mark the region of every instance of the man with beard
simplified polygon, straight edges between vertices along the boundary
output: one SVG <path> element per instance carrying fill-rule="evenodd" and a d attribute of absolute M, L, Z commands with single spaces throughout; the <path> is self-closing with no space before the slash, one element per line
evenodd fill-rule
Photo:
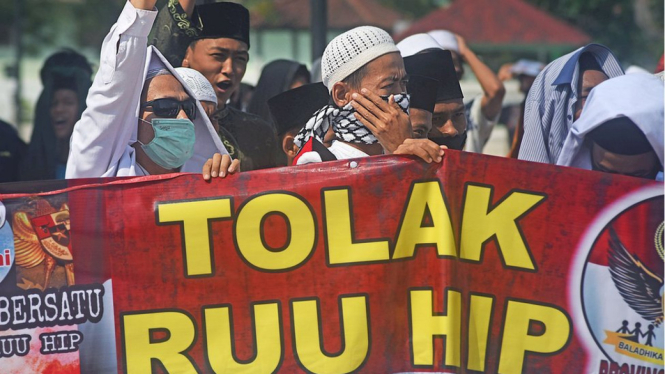
<path fill-rule="evenodd" d="M 218 109 L 214 116 L 219 125 L 219 134 L 225 144 L 234 139 L 240 152 L 233 154 L 234 147 L 228 147 L 232 157 L 239 156 L 244 171 L 274 167 L 277 147 L 276 137 L 270 125 L 258 117 L 235 109 L 227 104 L 234 92 L 238 90 L 249 60 L 249 11 L 240 4 L 225 2 L 194 6 L 195 0 L 170 0 L 157 19 L 151 43 L 161 51 L 173 65 L 192 68 L 203 74 L 214 87 L 218 101 Z"/>

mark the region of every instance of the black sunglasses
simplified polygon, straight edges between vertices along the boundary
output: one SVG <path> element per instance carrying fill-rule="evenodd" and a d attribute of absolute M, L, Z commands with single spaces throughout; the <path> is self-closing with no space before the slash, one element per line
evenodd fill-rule
<path fill-rule="evenodd" d="M 172 98 L 163 98 L 145 102 L 142 106 L 142 108 L 151 108 L 151 110 L 156 116 L 164 118 L 176 118 L 181 108 L 190 120 L 196 119 L 197 109 L 195 101 L 191 99 L 188 99 L 184 101 L 178 101 Z"/>

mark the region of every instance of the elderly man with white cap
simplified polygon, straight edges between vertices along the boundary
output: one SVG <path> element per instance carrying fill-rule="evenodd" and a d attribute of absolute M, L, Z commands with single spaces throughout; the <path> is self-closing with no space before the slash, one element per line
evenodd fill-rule
<path fill-rule="evenodd" d="M 466 102 L 468 129 L 467 141 L 464 149 L 467 151 L 481 153 L 491 133 L 501 111 L 505 90 L 504 86 L 495 73 L 479 59 L 477 55 L 470 49 L 462 37 L 447 30 L 435 30 L 427 33 L 441 48 L 451 51 L 458 78 L 460 81 L 464 74 L 463 62 L 467 63 L 473 72 L 481 87 L 483 93 L 477 96 L 470 101 Z M 406 41 L 405 39 L 400 45 Z"/>
<path fill-rule="evenodd" d="M 72 138 L 66 173 L 67 178 L 138 176 L 162 174 L 177 172 L 202 172 L 205 162 L 216 153 L 228 161 L 224 164 L 232 171 L 238 167 L 237 163 L 233 164 L 199 103 L 194 100 L 192 92 L 162 55 L 153 47 L 146 48 L 147 36 L 156 15 L 154 8 L 156 0 L 130 0 L 125 6 L 118 20 L 104 40 L 101 50 L 100 67 L 87 98 L 88 106 L 75 126 Z"/>
<path fill-rule="evenodd" d="M 406 74 L 402 58 L 390 35 L 381 29 L 369 26 L 362 26 L 343 33 L 332 40 L 325 49 L 321 62 L 323 83 L 330 93 L 332 104 L 325 106 L 316 112 L 294 139 L 301 151 L 294 162 L 300 164 L 337 159 L 345 159 L 384 154 L 409 154 L 418 156 L 427 162 L 441 162 L 444 148 L 426 139 L 414 139 L 408 115 L 409 98 L 406 94 Z M 325 135 L 331 127 L 336 137 L 326 152 L 316 152 Z"/>

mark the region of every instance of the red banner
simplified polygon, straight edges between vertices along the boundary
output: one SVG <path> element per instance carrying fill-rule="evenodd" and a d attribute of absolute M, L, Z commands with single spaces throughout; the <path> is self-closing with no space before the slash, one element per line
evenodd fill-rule
<path fill-rule="evenodd" d="M 30 195 L 0 194 L 0 256 L 0 364 L 4 372 L 219 372 L 404 373 L 408 372 L 589 373 L 663 373 L 663 184 L 639 179 L 450 151 L 441 164 L 426 164 L 401 157 L 381 157 L 244 173 L 206 183 L 197 174 L 126 179 L 69 181 L 68 189 Z"/>

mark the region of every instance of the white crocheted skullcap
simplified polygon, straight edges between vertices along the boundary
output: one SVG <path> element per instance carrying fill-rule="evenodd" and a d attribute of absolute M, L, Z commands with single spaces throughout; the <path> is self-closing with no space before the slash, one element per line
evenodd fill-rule
<path fill-rule="evenodd" d="M 199 72 L 191 68 L 179 67 L 175 69 L 175 70 L 182 79 L 193 94 L 196 100 L 210 102 L 217 104 L 217 97 L 213 87 L 207 79 Z"/>
<path fill-rule="evenodd" d="M 330 92 L 334 84 L 343 80 L 356 71 L 368 63 L 377 58 L 388 53 L 395 52 L 399 52 L 391 36 L 386 32 L 379 28 L 371 26 L 360 26 L 344 33 L 334 38 L 327 46 L 324 51 L 321 62 L 322 80 Z"/>
<path fill-rule="evenodd" d="M 434 30 L 427 33 L 444 49 L 454 51 L 459 53 L 459 47 L 457 39 L 453 33 L 449 31 L 445 30 Z"/>
<path fill-rule="evenodd" d="M 400 51 L 402 57 L 408 57 L 419 53 L 426 50 L 437 49 L 443 49 L 430 35 L 423 33 L 412 35 L 404 39 L 399 43 L 398 42 L 397 47 Z"/>

